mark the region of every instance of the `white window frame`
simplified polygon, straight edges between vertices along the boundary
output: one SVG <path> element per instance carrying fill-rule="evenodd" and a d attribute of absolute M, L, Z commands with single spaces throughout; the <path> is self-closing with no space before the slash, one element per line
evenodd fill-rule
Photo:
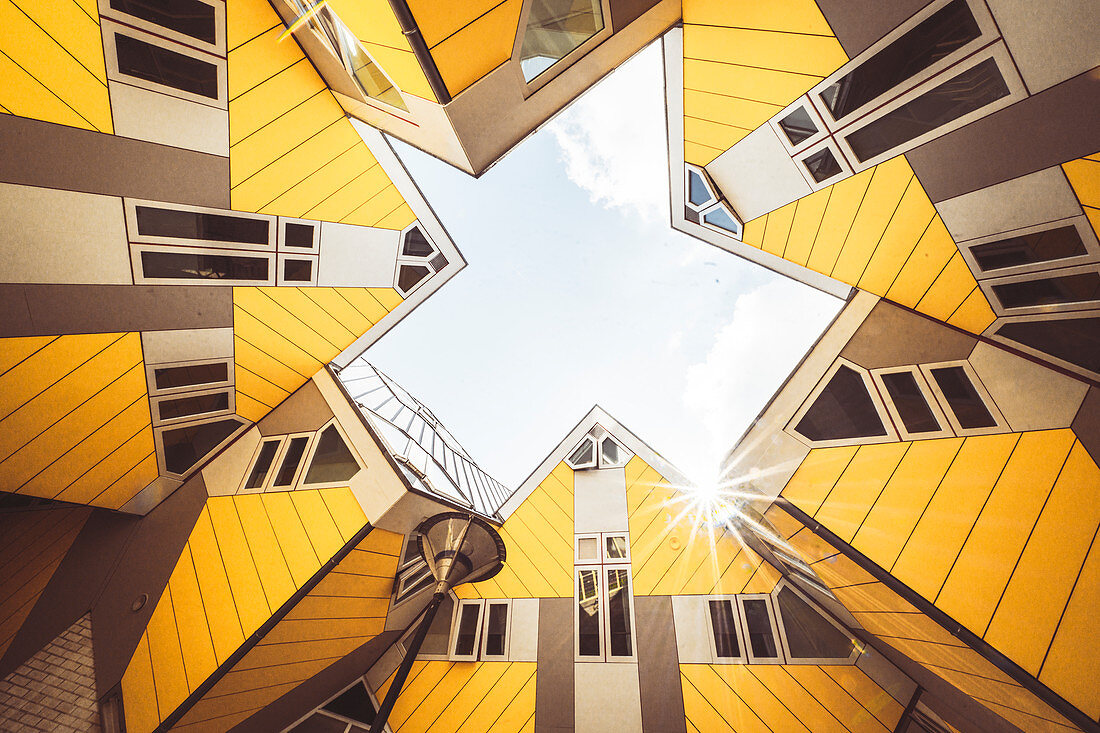
<path fill-rule="evenodd" d="M 786 660 L 786 664 L 827 665 L 835 665 L 854 664 L 859 655 L 859 651 L 854 644 L 847 659 L 839 658 L 809 658 L 795 657 L 791 655 L 786 635 L 786 630 L 778 604 L 778 594 L 784 588 L 789 589 L 827 621 L 847 637 L 853 639 L 851 632 L 838 623 L 811 598 L 798 587 L 782 578 L 771 593 L 774 613 L 774 621 L 777 625 L 781 646 L 781 652 Z"/>
<path fill-rule="evenodd" d="M 281 733 L 293 733 L 296 727 L 309 718 L 317 714 L 330 718 L 337 722 L 346 722 L 345 732 L 355 726 L 360 729 L 364 724 L 323 708 L 357 684 L 363 684 L 377 712 L 379 705 L 378 700 L 365 675 L 364 675 L 325 700 L 325 701 L 302 716 L 281 731 Z M 383 733 L 393 733 L 387 722 L 383 728 Z"/>
<path fill-rule="evenodd" d="M 317 286 L 319 264 L 319 257 L 308 253 L 300 254 L 287 254 L 279 253 L 276 259 L 277 264 L 276 271 L 276 283 L 278 286 L 299 287 Z M 291 260 L 296 260 L 309 262 L 311 266 L 311 276 L 309 280 L 289 280 L 285 278 L 284 272 L 285 264 Z"/>
<path fill-rule="evenodd" d="M 828 129 L 818 109 L 809 100 L 804 94 L 772 117 L 769 121 L 773 131 L 785 147 L 792 158 L 801 157 L 803 152 L 828 138 Z M 817 129 L 816 133 L 797 144 L 792 144 L 786 133 L 779 123 L 800 108 L 804 109 Z"/>
<path fill-rule="evenodd" d="M 168 394 L 162 394 L 149 397 L 153 426 L 180 424 L 208 418 L 235 414 L 235 389 L 231 387 L 220 387 Z M 205 412 L 201 412 L 170 418 L 160 418 L 159 413 L 159 407 L 161 403 L 169 401 L 209 395 L 214 394 L 227 394 L 227 407 Z"/>
<path fill-rule="evenodd" d="M 224 209 L 131 198 L 123 198 L 128 242 L 132 244 L 147 244 L 206 249 L 227 249 L 257 252 L 275 252 L 279 228 L 277 224 L 278 217 L 262 214 L 254 214 Z M 209 240 L 139 234 L 136 209 L 139 207 L 164 210 L 217 215 L 249 220 L 266 222 L 268 231 L 266 244 L 245 243 L 226 240 Z"/>
<path fill-rule="evenodd" d="M 529 97 L 573 66 L 575 63 L 618 30 L 612 28 L 610 0 L 600 0 L 603 27 L 591 37 L 543 71 L 529 82 L 524 77 L 521 66 L 521 54 L 533 0 L 524 0 L 521 10 L 511 57 L 512 66 L 525 98 Z"/>
<path fill-rule="evenodd" d="M 601 533 L 599 542 L 600 544 L 600 553 L 603 564 L 613 565 L 631 564 L 629 533 L 624 531 L 622 532 L 609 532 Z M 625 542 L 625 556 L 621 558 L 613 558 L 608 555 L 607 540 L 614 537 L 622 537 Z"/>
<path fill-rule="evenodd" d="M 266 478 L 263 490 L 264 492 L 291 491 L 297 487 L 304 471 L 305 457 L 310 451 L 312 444 L 315 440 L 315 433 L 294 433 L 282 436 L 282 442 L 273 463 L 273 469 Z M 287 454 L 292 440 L 303 437 L 307 439 L 306 447 L 292 477 L 290 484 L 286 485 L 275 485 L 274 481 L 282 466 L 283 461 Z"/>
<path fill-rule="evenodd" d="M 252 424 L 235 415 L 228 414 L 211 417 L 202 415 L 198 418 L 153 428 L 154 444 L 159 473 L 164 476 L 183 478 L 191 475 L 197 466 L 201 466 L 206 458 L 214 455 L 235 440 Z M 211 423 L 234 418 L 239 423 L 239 427 L 211 449 L 203 456 L 185 473 L 176 473 L 167 469 L 164 454 L 163 436 L 165 432 L 177 429 Z"/>
<path fill-rule="evenodd" d="M 985 435 L 1009 432 L 1011 429 L 986 388 L 969 362 L 965 360 L 949 361 L 923 364 L 919 367 L 927 384 L 941 405 L 951 427 L 958 436 L 966 436 Z M 961 367 L 995 422 L 994 426 L 983 428 L 962 428 L 949 403 L 932 374 L 933 370 L 949 367 Z"/>
<path fill-rule="evenodd" d="M 703 608 L 712 663 L 717 664 L 748 664 L 747 647 L 741 616 L 740 605 L 737 600 L 737 595 L 711 595 L 703 597 Z M 740 655 L 736 657 L 720 657 L 717 652 L 717 643 L 710 606 L 711 601 L 729 601 L 733 617 L 734 630 L 738 637 L 738 647 L 740 651 Z"/>
<path fill-rule="evenodd" d="M 684 202 L 685 206 L 700 214 L 700 220 L 703 211 L 708 209 L 720 201 L 720 197 L 716 191 L 704 169 L 689 163 L 685 163 L 684 170 Z M 690 194 L 691 184 L 690 173 L 692 172 L 696 173 L 701 179 L 707 192 L 711 195 L 710 199 L 702 204 L 696 205 L 690 201 Z"/>
<path fill-rule="evenodd" d="M 1100 372 L 1095 372 L 1076 364 L 1046 353 L 1029 345 L 998 334 L 1000 328 L 1011 323 L 1030 322 L 1040 322 L 1089 318 L 1100 318 L 1100 308 L 1080 311 L 1047 313 L 1039 315 L 1016 315 L 999 317 L 982 334 L 997 342 L 1027 354 L 1059 366 L 1073 373 L 1096 379 L 1100 377 Z"/>
<path fill-rule="evenodd" d="M 599 444 L 595 437 L 590 435 L 585 435 L 566 455 L 564 460 L 569 467 L 575 470 L 580 470 L 598 467 L 599 455 Z M 586 441 L 590 443 L 592 448 L 592 457 L 590 462 L 583 463 L 575 463 L 571 460 L 571 456 L 580 448 L 582 443 Z"/>
<path fill-rule="evenodd" d="M 485 599 L 460 599 L 455 605 L 454 615 L 452 619 L 451 630 L 448 643 L 448 658 L 453 661 L 466 661 L 473 662 L 477 660 L 482 644 L 482 632 L 485 621 Z M 455 651 L 459 633 L 462 609 L 469 606 L 476 606 L 478 610 L 478 616 L 475 628 L 475 635 L 472 654 L 468 655 L 459 655 Z"/>
<path fill-rule="evenodd" d="M 635 454 L 625 447 L 621 442 L 616 439 L 609 433 L 606 433 L 596 440 L 596 445 L 598 460 L 597 464 L 599 468 L 623 468 Z M 603 444 L 605 440 L 611 440 L 619 450 L 621 458 L 620 462 L 613 463 L 605 459 L 604 454 Z"/>
<path fill-rule="evenodd" d="M 315 255 L 319 254 L 322 223 L 320 221 L 289 217 L 277 216 L 276 236 L 278 252 L 287 254 L 308 255 Z M 285 242 L 285 224 L 299 224 L 313 227 L 313 239 L 310 247 L 290 247 Z"/>
<path fill-rule="evenodd" d="M 731 237 L 740 242 L 744 231 L 744 224 L 741 219 L 725 199 L 716 202 L 708 206 L 704 211 L 698 212 L 699 220 L 699 225 L 726 236 Z M 732 220 L 738 224 L 739 232 L 734 232 L 722 227 L 706 221 L 706 216 L 712 212 L 719 209 L 724 211 L 729 215 Z"/>
<path fill-rule="evenodd" d="M 512 601 L 508 599 L 485 599 L 482 615 L 482 625 L 480 645 L 480 661 L 508 661 L 510 652 L 510 641 L 512 626 Z M 503 653 L 499 655 L 489 655 L 486 650 L 491 606 L 502 606 L 506 607 L 505 618 L 504 647 Z"/>
<path fill-rule="evenodd" d="M 1083 214 L 1064 218 L 967 240 L 958 243 L 960 253 L 978 281 L 1003 278 L 1012 275 L 1052 271 L 1096 262 L 1100 262 L 1100 243 L 1087 217 Z M 1074 226 L 1086 250 L 1085 254 L 1070 257 L 990 270 L 981 269 L 972 251 L 974 247 L 1015 237 L 1044 232 L 1067 226 Z"/>
<path fill-rule="evenodd" d="M 196 0 L 210 7 L 214 9 L 215 33 L 215 42 L 211 44 L 200 39 L 124 12 L 111 6 L 110 0 L 98 0 L 99 13 L 104 18 L 143 30 L 193 48 L 224 57 L 226 53 L 226 3 L 215 0 Z"/>
<path fill-rule="evenodd" d="M 216 109 L 228 110 L 228 101 L 227 61 L 225 57 L 198 50 L 197 48 L 172 41 L 164 37 L 121 24 L 108 18 L 101 18 L 101 31 L 105 55 L 106 73 L 110 81 L 144 89 Z M 217 68 L 218 97 L 214 99 L 159 83 L 123 74 L 119 69 L 115 37 L 116 33 L 211 64 Z"/>
<path fill-rule="evenodd" d="M 807 184 L 813 191 L 821 190 L 855 174 L 854 165 L 843 152 L 834 138 L 826 136 L 817 142 L 793 154 L 793 158 L 800 173 Z M 819 182 L 815 180 L 808 167 L 805 163 L 806 159 L 825 149 L 830 150 L 840 169 L 837 173 Z"/>
<path fill-rule="evenodd" d="M 911 366 L 882 368 L 870 370 L 871 375 L 882 399 L 894 420 L 894 424 L 902 440 L 911 441 L 955 436 L 953 429 L 938 399 L 932 391 L 924 374 L 915 364 Z M 896 374 L 898 373 L 908 373 L 912 375 L 927 405 L 940 426 L 940 430 L 917 433 L 909 433 L 899 411 L 895 404 L 883 379 L 884 375 Z"/>
<path fill-rule="evenodd" d="M 157 245 L 130 244 L 133 284 L 168 285 L 186 285 L 212 287 L 239 286 L 275 286 L 277 269 L 276 264 L 275 252 L 266 253 L 257 251 L 242 251 L 238 249 L 224 249 L 176 245 Z M 268 278 L 261 280 L 198 278 L 167 278 L 145 277 L 140 253 L 145 252 L 165 252 L 190 255 L 201 254 L 234 257 L 244 257 L 268 260 Z"/>
<path fill-rule="evenodd" d="M 786 664 L 783 642 L 781 641 L 777 621 L 777 614 L 773 605 L 773 599 L 770 593 L 761 593 L 757 594 L 737 594 L 738 614 L 740 620 L 744 643 L 742 647 L 749 664 Z M 745 601 L 760 600 L 764 601 L 768 613 L 777 655 L 775 658 L 757 657 L 752 653 L 750 632 L 744 607 Z"/>
<path fill-rule="evenodd" d="M 270 482 L 277 468 L 277 461 L 282 451 L 284 443 L 283 436 L 262 436 L 247 467 L 237 492 L 239 494 L 263 493 Z M 276 449 L 271 462 L 259 486 L 248 489 L 247 484 L 259 460 L 264 444 L 276 443 Z"/>
<path fill-rule="evenodd" d="M 234 362 L 232 358 L 218 358 L 149 364 L 145 365 L 149 396 L 166 395 L 183 395 L 183 393 L 211 390 L 233 386 L 235 377 Z M 221 363 L 226 365 L 226 379 L 217 381 L 183 385 L 176 387 L 157 388 L 155 374 L 159 370 L 182 367 L 200 366 Z"/>
<path fill-rule="evenodd" d="M 1090 273 L 1100 275 L 1097 265 L 1093 264 L 1071 266 L 1062 266 L 1040 271 L 981 279 L 978 284 L 994 312 L 998 315 L 1044 314 L 1058 312 L 1075 312 L 1094 309 L 1100 306 L 1100 297 L 1090 300 L 1006 308 L 994 291 L 994 287 L 998 285 L 1039 280 Z"/>
<path fill-rule="evenodd" d="M 637 646 L 638 638 L 636 628 L 636 617 L 633 590 L 632 570 L 630 564 L 616 563 L 617 564 L 603 564 L 601 578 L 603 584 L 601 591 L 603 610 L 602 624 L 603 628 L 602 650 L 604 660 L 608 662 L 637 662 Z M 612 655 L 610 647 L 611 632 L 610 628 L 609 597 L 610 599 L 608 577 L 612 570 L 625 570 L 627 579 L 626 598 L 630 620 L 631 648 L 631 655 Z"/>
<path fill-rule="evenodd" d="M 895 442 L 899 440 L 897 429 L 879 391 L 875 382 L 866 369 L 842 357 L 838 357 L 824 374 L 787 424 L 784 431 L 803 444 L 811 448 L 875 444 Z M 885 435 L 856 438 L 843 438 L 832 440 L 814 441 L 798 432 L 796 427 L 842 366 L 846 366 L 860 375 L 885 430 Z"/>
<path fill-rule="evenodd" d="M 356 449 L 345 431 L 335 417 L 316 430 L 314 436 L 308 445 L 304 456 L 299 485 L 304 488 L 316 489 L 321 488 L 346 487 L 358 474 L 366 468 L 366 463 Z M 357 473 L 347 480 L 343 481 L 312 483 L 305 483 L 305 476 L 319 446 L 321 434 L 330 427 L 334 427 L 348 449 L 353 459 L 359 467 Z"/>
<path fill-rule="evenodd" d="M 602 571 L 602 565 L 578 565 L 574 567 L 573 580 L 573 600 L 574 622 L 573 627 L 574 649 L 574 662 L 603 662 L 606 650 L 606 638 L 604 617 L 606 616 L 605 589 L 605 582 Z M 598 586 L 596 597 L 597 608 L 600 615 L 600 651 L 599 655 L 583 656 L 579 652 L 580 640 L 579 630 L 580 612 L 580 600 L 578 596 L 579 578 L 581 572 L 595 572 Z"/>
<path fill-rule="evenodd" d="M 574 537 L 574 565 L 599 565 L 603 563 L 603 556 L 600 533 L 587 533 L 585 534 L 576 534 Z M 597 550 L 595 557 L 591 558 L 582 559 L 580 551 L 580 541 L 590 539 L 595 541 Z"/>

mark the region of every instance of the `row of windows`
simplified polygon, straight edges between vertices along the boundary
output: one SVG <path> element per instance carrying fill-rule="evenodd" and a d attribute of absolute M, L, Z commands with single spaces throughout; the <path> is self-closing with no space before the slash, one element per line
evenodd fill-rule
<path fill-rule="evenodd" d="M 818 447 L 852 442 L 884 442 L 898 439 L 909 440 L 940 437 L 988 434 L 1008 430 L 1007 424 L 970 365 L 964 361 L 876 369 L 869 372 L 839 358 L 792 420 L 793 432 Z"/>
<path fill-rule="evenodd" d="M 290 490 L 300 485 L 315 488 L 345 484 L 360 471 L 362 464 L 351 449 L 337 422 L 333 420 L 315 433 L 292 434 L 264 439 L 260 442 L 240 490 L 244 492 L 256 492 Z"/>
<path fill-rule="evenodd" d="M 614 468 L 626 466 L 633 454 L 616 440 L 609 435 L 605 429 L 597 424 L 566 457 L 566 461 L 569 466 L 576 470 L 592 468 Z"/>
<path fill-rule="evenodd" d="M 719 193 L 703 169 L 689 164 L 685 164 L 685 219 L 700 224 L 740 240 L 743 234 L 743 224 Z"/>
<path fill-rule="evenodd" d="M 934 3 L 819 84 L 773 119 L 772 124 L 811 188 L 817 190 L 851 174 L 870 167 L 1026 96 L 1026 92 L 989 12 L 981 0 L 946 0 Z"/>

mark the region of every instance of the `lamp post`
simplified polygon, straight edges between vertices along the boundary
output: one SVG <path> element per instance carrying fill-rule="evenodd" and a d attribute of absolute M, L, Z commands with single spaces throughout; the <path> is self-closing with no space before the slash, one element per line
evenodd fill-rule
<path fill-rule="evenodd" d="M 436 580 L 433 596 L 423 613 L 418 627 L 370 728 L 370 733 L 382 733 L 394 705 L 439 607 L 449 591 L 460 583 L 481 581 L 492 577 L 502 569 L 506 554 L 504 543 L 494 528 L 486 521 L 473 515 L 460 512 L 444 512 L 426 519 L 416 528 L 419 533 L 419 550 Z"/>

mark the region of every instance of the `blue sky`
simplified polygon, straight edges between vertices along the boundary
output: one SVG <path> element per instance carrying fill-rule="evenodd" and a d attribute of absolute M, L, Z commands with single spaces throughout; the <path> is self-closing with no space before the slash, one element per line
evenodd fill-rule
<path fill-rule="evenodd" d="M 470 264 L 367 352 L 365 356 L 429 406 L 485 470 L 514 489 L 578 421 L 597 402 L 696 482 L 713 479 L 721 459 L 839 309 L 841 301 L 675 231 L 669 225 L 666 149 L 660 48 L 656 44 L 637 55 L 506 156 L 478 180 L 397 141 L 393 145 Z"/>

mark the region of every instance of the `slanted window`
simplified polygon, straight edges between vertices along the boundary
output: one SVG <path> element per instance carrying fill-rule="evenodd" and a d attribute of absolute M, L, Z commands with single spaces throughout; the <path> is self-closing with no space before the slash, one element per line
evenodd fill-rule
<path fill-rule="evenodd" d="M 586 437 L 578 445 L 567 458 L 567 462 L 572 468 L 577 469 L 596 467 L 596 446 L 595 442 L 592 438 Z"/>
<path fill-rule="evenodd" d="M 173 251 L 146 247 L 139 250 L 141 274 L 138 279 L 141 283 L 160 281 L 169 284 L 178 281 L 204 280 L 226 285 L 242 283 L 261 284 L 273 284 L 271 269 L 273 259 L 269 256 L 236 254 L 214 250 Z"/>
<path fill-rule="evenodd" d="M 839 361 L 825 384 L 796 418 L 795 431 L 810 441 L 824 442 L 889 436 L 877 406 L 871 396 L 866 378 L 861 373 Z"/>
<path fill-rule="evenodd" d="M 871 375 L 879 386 L 888 408 L 894 416 L 902 438 L 907 440 L 952 435 L 948 422 L 919 369 L 915 367 L 875 370 Z"/>
<path fill-rule="evenodd" d="M 717 194 L 715 186 L 710 181 L 704 169 L 685 163 L 685 198 L 684 215 L 687 220 L 697 224 L 701 224 L 727 235 L 740 239 L 743 231 L 742 223 L 728 203 Z"/>
<path fill-rule="evenodd" d="M 1031 233 L 1007 237 L 970 246 L 969 249 L 979 269 L 987 272 L 1045 262 L 1053 262 L 1069 258 L 1087 255 L 1088 251 L 1076 226 L 1068 225 Z"/>
<path fill-rule="evenodd" d="M 707 600 L 707 622 L 710 638 L 712 643 L 711 650 L 716 662 L 746 661 L 740 637 L 741 633 L 736 606 L 735 596 L 726 598 L 712 598 Z"/>
<path fill-rule="evenodd" d="M 530 83 L 602 30 L 605 24 L 600 0 L 531 0 L 520 55 L 520 67 L 524 80 Z"/>
<path fill-rule="evenodd" d="M 419 547 L 419 534 L 414 532 L 407 535 L 403 556 L 397 574 L 394 604 L 396 605 L 413 596 L 433 584 L 434 576 L 421 554 Z"/>
<path fill-rule="evenodd" d="M 1034 320 L 1024 319 L 1007 322 L 997 328 L 995 333 L 999 338 L 1041 354 L 1053 357 L 1067 364 L 1094 374 L 1100 374 L 1100 316 L 1089 314 L 1080 317 Z"/>
<path fill-rule="evenodd" d="M 253 245 L 268 245 L 272 234 L 270 218 L 258 218 L 200 211 L 138 205 L 134 207 L 137 234 L 136 241 L 160 241 L 146 239 L 150 237 L 218 243 L 231 243 Z"/>
<path fill-rule="evenodd" d="M 577 661 L 627 661 L 635 659 L 633 605 L 629 560 L 629 543 L 626 533 L 618 532 L 576 536 L 576 562 L 575 657 Z"/>
<path fill-rule="evenodd" d="M 482 635 L 481 659 L 485 660 L 498 659 L 506 659 L 508 655 L 508 648 L 511 602 L 504 600 L 500 601 L 488 600 L 486 604 L 485 620 Z"/>
<path fill-rule="evenodd" d="M 162 85 L 214 101 L 219 100 L 219 68 L 217 64 L 200 59 L 193 55 L 179 52 L 121 33 L 114 33 L 114 43 L 119 74 Z"/>
<path fill-rule="evenodd" d="M 1100 300 L 1100 274 L 1093 270 L 1087 270 L 1070 274 L 1035 276 L 1016 278 L 1010 281 L 999 281 L 991 286 L 992 291 L 1003 309 L 1030 308 L 1045 306 L 1088 303 L 1093 305 Z"/>
<path fill-rule="evenodd" d="M 589 432 L 567 456 L 566 461 L 573 469 L 577 470 L 590 468 L 615 468 L 625 466 L 634 454 L 608 434 L 606 430 L 597 424 Z"/>
<path fill-rule="evenodd" d="M 790 662 L 834 662 L 838 660 L 848 661 L 853 658 L 856 648 L 853 639 L 835 623 L 828 618 L 800 593 L 785 583 L 775 591 L 774 599 L 779 615 L 785 654 Z"/>
<path fill-rule="evenodd" d="M 480 646 L 482 621 L 482 613 L 484 609 L 484 600 L 462 600 L 459 604 L 452 634 L 451 649 L 451 659 L 458 661 L 476 661 Z"/>
<path fill-rule="evenodd" d="M 432 255 L 435 250 L 430 242 L 419 226 L 414 226 L 404 233 L 403 241 L 402 254 L 406 256 L 425 257 Z"/>
<path fill-rule="evenodd" d="M 273 483 L 274 487 L 292 487 L 309 440 L 309 436 L 291 438 L 282 458 L 278 472 Z"/>
<path fill-rule="evenodd" d="M 602 658 L 602 628 L 600 579 L 601 571 L 598 567 L 593 569 L 579 568 L 576 573 L 577 633 L 577 657 L 583 660 L 598 661 Z"/>
<path fill-rule="evenodd" d="M 326 702 L 312 711 L 293 725 L 285 729 L 285 733 L 338 733 L 366 731 L 374 721 L 378 708 L 377 700 L 370 689 L 365 678 L 360 678 Z M 387 733 L 390 729 L 386 726 Z"/>
<path fill-rule="evenodd" d="M 360 470 L 360 466 L 335 424 L 331 423 L 320 432 L 308 465 L 303 484 L 322 484 L 348 481 Z"/>
<path fill-rule="evenodd" d="M 276 455 L 282 443 L 282 439 L 263 440 L 255 459 L 244 488 L 249 489 L 261 488 L 265 485 Z"/>
<path fill-rule="evenodd" d="M 940 394 L 947 403 L 958 427 L 964 430 L 972 430 L 997 427 L 998 422 L 968 374 L 966 369 L 961 365 L 927 368 Z"/>
<path fill-rule="evenodd" d="M 737 597 L 740 609 L 746 641 L 746 651 L 749 661 L 755 663 L 783 663 L 783 658 L 780 652 L 777 637 L 777 629 L 771 605 L 771 596 L 762 595 L 741 595 Z"/>
<path fill-rule="evenodd" d="M 179 475 L 185 475 L 203 459 L 215 450 L 225 444 L 245 423 L 236 417 L 178 427 L 158 429 L 164 471 Z"/>
<path fill-rule="evenodd" d="M 821 183 L 839 174 L 843 170 L 832 151 L 829 147 L 825 147 L 801 161 L 815 182 Z"/>
<path fill-rule="evenodd" d="M 691 168 L 687 168 L 688 192 L 688 199 L 690 203 L 697 207 L 703 207 L 717 199 L 709 187 L 700 171 Z"/>
<path fill-rule="evenodd" d="M 778 124 L 792 145 L 798 145 L 812 137 L 820 131 L 808 112 L 805 106 L 800 105 L 780 120 Z"/>
<path fill-rule="evenodd" d="M 176 366 L 155 367 L 153 371 L 153 380 L 157 392 L 168 391 L 219 384 L 229 382 L 229 369 L 226 360 L 210 363 L 185 364 Z"/>

